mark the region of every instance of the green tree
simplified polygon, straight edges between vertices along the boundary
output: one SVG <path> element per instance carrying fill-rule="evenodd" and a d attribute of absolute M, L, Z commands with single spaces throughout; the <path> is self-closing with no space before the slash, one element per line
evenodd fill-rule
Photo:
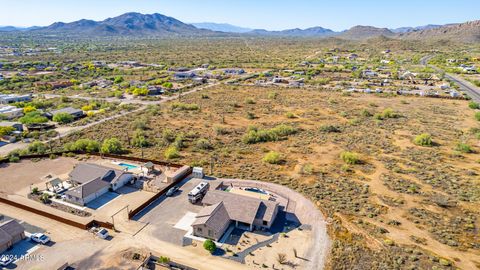
<path fill-rule="evenodd" d="M 7 135 L 8 135 L 14 131 L 15 131 L 15 128 L 7 126 L 3 127 L 0 127 L 0 137 Z"/>
<path fill-rule="evenodd" d="M 19 119 L 20 122 L 24 124 L 31 124 L 40 123 L 44 123 L 48 122 L 48 119 L 39 112 L 38 111 L 34 111 L 32 112 L 26 113 L 24 116 Z"/>
<path fill-rule="evenodd" d="M 124 152 L 124 150 L 122 144 L 118 139 L 114 137 L 115 138 L 106 139 L 104 140 L 100 150 L 101 150 L 102 153 L 111 154 L 120 154 Z"/>
<path fill-rule="evenodd" d="M 65 124 L 73 122 L 74 118 L 71 114 L 67 113 L 59 113 L 54 115 L 52 120 L 58 123 Z"/>
<path fill-rule="evenodd" d="M 171 160 L 169 159 L 174 159 L 180 157 L 179 151 L 177 147 L 173 145 L 169 147 L 165 150 L 165 151 L 164 155 L 166 159 Z"/>
<path fill-rule="evenodd" d="M 203 243 L 204 250 L 205 249 L 211 253 L 211 254 L 216 251 L 216 246 L 214 242 L 212 240 L 208 239 Z"/>

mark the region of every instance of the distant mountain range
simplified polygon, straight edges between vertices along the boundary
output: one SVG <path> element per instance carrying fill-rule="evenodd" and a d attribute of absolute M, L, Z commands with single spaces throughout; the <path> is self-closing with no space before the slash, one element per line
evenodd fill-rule
<path fill-rule="evenodd" d="M 42 27 L 36 26 L 28 27 L 24 27 L 6 26 L 0 26 L 0 31 L 6 32 L 21 31 L 27 31 L 37 29 Z"/>
<path fill-rule="evenodd" d="M 225 23 L 220 23 L 204 22 L 202 23 L 192 23 L 191 25 L 195 26 L 196 28 L 222 32 L 229 33 L 244 33 L 252 31 L 253 29 L 237 26 Z"/>
<path fill-rule="evenodd" d="M 70 23 L 56 22 L 49 26 L 30 30 L 30 32 L 44 34 L 70 34 L 78 36 L 181 36 L 210 35 L 215 32 L 209 30 L 199 29 L 192 25 L 184 23 L 174 18 L 158 14 L 148 14 L 146 15 L 138 13 L 126 13 L 116 17 L 106 19 L 102 21 L 96 21 L 84 19 Z"/>
<path fill-rule="evenodd" d="M 380 28 L 369 26 L 355 26 L 347 30 L 338 32 L 318 26 L 305 29 L 296 28 L 279 31 L 271 31 L 260 29 L 251 29 L 233 25 L 213 23 L 208 22 L 188 24 L 171 17 L 156 13 L 152 14 L 127 13 L 116 17 L 98 21 L 84 19 L 69 23 L 57 22 L 45 27 L 39 27 L 19 28 L 11 26 L 0 27 L 0 31 L 15 33 L 20 31 L 38 34 L 54 35 L 58 34 L 67 35 L 93 37 L 116 36 L 157 37 L 184 36 L 231 36 L 239 35 L 277 37 L 333 37 L 352 40 L 360 40 L 378 37 L 384 37 L 402 39 L 437 40 L 445 39 L 463 42 L 480 42 L 480 21 L 475 21 L 457 24 L 437 25 L 429 25 L 414 27 L 403 27 L 394 29 Z"/>

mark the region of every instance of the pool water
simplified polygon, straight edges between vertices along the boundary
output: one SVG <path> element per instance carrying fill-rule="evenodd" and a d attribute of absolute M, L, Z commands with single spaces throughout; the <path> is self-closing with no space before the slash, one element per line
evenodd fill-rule
<path fill-rule="evenodd" d="M 269 195 L 268 194 L 268 193 L 260 189 L 254 188 L 246 188 L 243 190 L 247 191 L 252 192 L 263 194 Z"/>
<path fill-rule="evenodd" d="M 137 168 L 139 167 L 131 164 L 124 163 L 120 163 L 117 165 L 127 168 L 128 170 L 132 170 Z"/>

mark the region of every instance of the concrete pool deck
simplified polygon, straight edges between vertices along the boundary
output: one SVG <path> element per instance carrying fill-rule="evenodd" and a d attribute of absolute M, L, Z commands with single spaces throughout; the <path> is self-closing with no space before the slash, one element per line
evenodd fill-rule
<path fill-rule="evenodd" d="M 241 195 L 250 197 L 264 200 L 268 201 L 271 197 L 271 195 L 257 192 L 244 190 L 237 187 L 232 187 L 234 188 L 231 188 L 227 191 L 229 192 Z"/>

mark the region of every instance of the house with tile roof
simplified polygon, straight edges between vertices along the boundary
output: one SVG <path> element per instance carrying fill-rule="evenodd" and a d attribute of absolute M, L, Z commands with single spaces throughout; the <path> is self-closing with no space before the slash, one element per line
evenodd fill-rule
<path fill-rule="evenodd" d="M 1 253 L 10 248 L 17 243 L 25 238 L 24 227 L 15 220 L 12 219 L 7 221 L 0 224 L 0 253 Z"/>

